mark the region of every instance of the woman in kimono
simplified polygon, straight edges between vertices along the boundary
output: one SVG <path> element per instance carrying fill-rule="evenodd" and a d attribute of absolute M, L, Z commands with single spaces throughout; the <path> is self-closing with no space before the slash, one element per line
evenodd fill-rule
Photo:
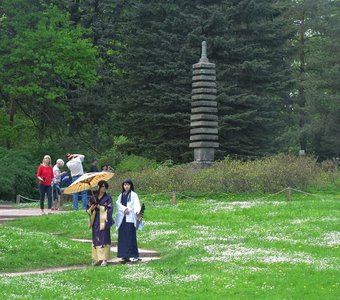
<path fill-rule="evenodd" d="M 103 180 L 98 183 L 98 190 L 93 197 L 89 200 L 87 207 L 87 211 L 90 217 L 90 222 L 89 226 L 92 227 L 92 257 L 94 261 L 94 265 L 107 266 L 107 261 L 110 257 L 110 249 L 111 243 L 110 228 L 114 223 L 112 216 L 114 206 L 112 199 L 106 192 L 108 188 L 108 183 Z"/>
<path fill-rule="evenodd" d="M 122 183 L 122 193 L 118 197 L 118 199 L 116 203 L 117 207 L 116 217 L 118 232 L 118 250 L 117 257 L 122 258 L 123 261 L 128 262 L 128 261 L 135 262 L 139 261 L 139 255 L 137 243 L 136 229 L 137 223 L 137 218 L 139 213 L 141 209 L 140 202 L 138 196 L 134 191 L 134 187 L 132 182 L 129 178 Z"/>

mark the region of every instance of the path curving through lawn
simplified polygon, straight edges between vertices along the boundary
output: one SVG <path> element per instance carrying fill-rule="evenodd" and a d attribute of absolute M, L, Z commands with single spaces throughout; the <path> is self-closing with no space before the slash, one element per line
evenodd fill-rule
<path fill-rule="evenodd" d="M 41 210 L 37 208 L 14 208 L 8 205 L 0 205 L 0 225 L 8 221 L 20 218 L 27 217 L 33 217 L 42 215 Z M 91 268 L 94 266 L 87 265 L 81 264 L 83 265 L 78 265 L 59 267 L 54 267 L 35 270 L 26 271 L 20 272 L 16 272 L 0 273 L 0 277 L 8 276 L 8 277 L 29 275 L 51 273 L 82 269 Z M 143 263 L 151 261 L 160 259 L 160 253 L 155 251 L 142 249 L 139 248 L 140 258 L 142 260 L 137 263 Z M 124 262 L 119 258 L 113 258 L 108 261 L 108 266 L 114 265 L 127 264 L 137 264 L 135 263 L 128 263 Z M 112 242 L 111 252 L 117 253 L 117 242 Z M 73 241 L 80 242 L 91 243 L 91 240 L 83 239 L 72 239 Z M 56 214 L 61 213 L 64 211 L 53 211 L 48 213 Z M 94 268 L 101 268 L 98 266 Z"/>

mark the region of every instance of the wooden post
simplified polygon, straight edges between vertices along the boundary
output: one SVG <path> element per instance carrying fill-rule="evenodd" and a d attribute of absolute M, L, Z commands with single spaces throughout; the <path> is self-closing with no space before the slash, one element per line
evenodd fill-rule
<path fill-rule="evenodd" d="M 172 196 L 172 204 L 176 205 L 176 193 L 177 192 L 173 191 Z"/>
<path fill-rule="evenodd" d="M 16 204 L 20 204 L 20 195 L 17 195 L 16 198 Z"/>
<path fill-rule="evenodd" d="M 291 200 L 291 189 L 289 186 L 287 189 L 287 201 L 290 202 Z"/>

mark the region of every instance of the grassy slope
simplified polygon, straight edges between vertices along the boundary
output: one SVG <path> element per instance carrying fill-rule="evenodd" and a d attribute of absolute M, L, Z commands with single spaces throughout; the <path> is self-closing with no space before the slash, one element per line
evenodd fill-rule
<path fill-rule="evenodd" d="M 0 288 L 5 298 L 64 299 L 117 299 L 123 296 L 141 299 L 242 299 L 336 299 L 340 297 L 339 271 L 340 267 L 339 233 L 340 229 L 339 191 L 333 188 L 328 195 L 317 196 L 293 194 L 292 202 L 287 204 L 285 195 L 279 195 L 255 202 L 250 195 L 211 195 L 204 197 L 179 198 L 176 207 L 170 203 L 170 195 L 158 196 L 146 196 L 141 199 L 147 206 L 145 227 L 139 235 L 139 244 L 141 248 L 159 250 L 162 254 L 162 260 L 144 264 L 98 268 L 50 274 L 5 278 L 0 278 Z M 70 212 L 66 214 L 19 220 L 0 227 L 0 268 L 2 272 L 49 266 L 90 263 L 89 245 L 69 241 L 68 237 L 90 238 L 90 231 L 86 228 L 87 218 L 84 212 Z M 112 240 L 117 238 L 116 230 L 112 230 Z M 49 233 L 62 234 L 53 236 Z"/>

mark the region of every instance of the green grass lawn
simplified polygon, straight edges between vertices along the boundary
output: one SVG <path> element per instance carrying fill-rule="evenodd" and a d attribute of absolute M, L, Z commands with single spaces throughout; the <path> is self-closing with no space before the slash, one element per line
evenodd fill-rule
<path fill-rule="evenodd" d="M 134 299 L 340 299 L 340 192 L 333 189 L 328 193 L 322 190 L 322 195 L 310 195 L 293 193 L 292 200 L 289 204 L 283 194 L 270 197 L 249 195 L 203 195 L 177 196 L 177 205 L 171 205 L 171 195 L 147 195 L 140 198 L 146 204 L 145 225 L 138 237 L 139 248 L 161 251 L 161 260 L 143 264 L 102 267 L 89 267 L 85 269 L 46 274 L 14 277 L 0 277 L 0 287 L 2 299 L 116 299 L 123 297 Z M 63 213 L 13 221 L 0 227 L 0 272 L 10 272 L 79 264 L 91 264 L 90 245 L 70 240 L 70 238 L 90 238 L 91 232 L 87 227 L 88 219 L 84 211 Z M 117 231 L 112 229 L 112 239 L 117 240 Z"/>

